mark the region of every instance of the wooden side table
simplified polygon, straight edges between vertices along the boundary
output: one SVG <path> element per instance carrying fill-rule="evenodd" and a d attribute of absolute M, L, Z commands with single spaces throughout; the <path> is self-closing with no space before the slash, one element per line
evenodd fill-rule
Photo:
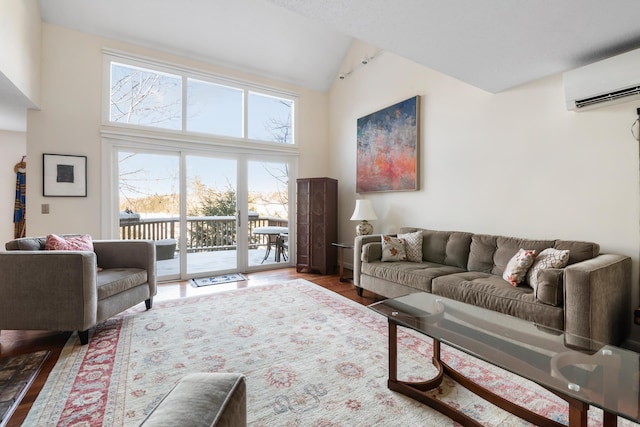
<path fill-rule="evenodd" d="M 340 282 L 352 282 L 352 277 L 344 277 L 344 249 L 354 249 L 354 243 L 349 243 L 333 242 L 332 245 L 338 247 L 339 257 L 339 278 Z"/>

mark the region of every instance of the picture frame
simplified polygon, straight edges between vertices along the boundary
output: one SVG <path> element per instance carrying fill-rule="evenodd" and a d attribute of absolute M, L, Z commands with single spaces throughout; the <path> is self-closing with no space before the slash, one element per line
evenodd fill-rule
<path fill-rule="evenodd" d="M 420 99 L 418 95 L 357 119 L 357 146 L 356 193 L 399 191 L 415 191 L 419 189 L 419 107 Z"/>
<path fill-rule="evenodd" d="M 43 196 L 48 197 L 87 197 L 87 156 L 55 154 L 43 153 Z"/>

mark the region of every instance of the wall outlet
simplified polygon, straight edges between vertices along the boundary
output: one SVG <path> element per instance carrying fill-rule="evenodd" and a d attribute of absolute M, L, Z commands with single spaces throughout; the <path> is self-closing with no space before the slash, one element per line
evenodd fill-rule
<path fill-rule="evenodd" d="M 49 214 L 50 210 L 50 208 L 49 204 L 41 204 L 41 213 L 44 214 Z"/>

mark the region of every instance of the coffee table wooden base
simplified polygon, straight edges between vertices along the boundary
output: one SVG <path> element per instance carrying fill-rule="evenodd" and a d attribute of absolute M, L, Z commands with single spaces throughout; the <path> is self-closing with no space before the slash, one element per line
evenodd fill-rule
<path fill-rule="evenodd" d="M 429 406 L 464 426 L 482 427 L 481 424 L 458 410 L 431 396 L 428 392 L 438 387 L 446 375 L 469 390 L 491 403 L 537 426 L 546 427 L 559 427 L 564 425 L 540 415 L 507 400 L 474 382 L 449 366 L 441 360 L 440 341 L 433 339 L 433 365 L 437 368 L 438 372 L 434 378 L 423 382 L 407 382 L 397 380 L 397 324 L 389 320 L 389 373 L 388 388 L 412 398 Z M 587 427 L 587 412 L 590 405 L 568 396 L 549 390 L 567 402 L 569 406 L 569 427 Z M 604 411 L 603 426 L 608 427 L 617 426 L 617 416 Z"/>

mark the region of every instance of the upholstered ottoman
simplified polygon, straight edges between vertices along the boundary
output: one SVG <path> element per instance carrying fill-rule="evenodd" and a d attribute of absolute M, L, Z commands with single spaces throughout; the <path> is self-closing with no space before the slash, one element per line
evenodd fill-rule
<path fill-rule="evenodd" d="M 176 239 L 163 239 L 155 241 L 156 249 L 156 260 L 164 260 L 173 259 L 174 257 L 176 246 Z"/>
<path fill-rule="evenodd" d="M 246 387 L 245 378 L 242 374 L 228 373 L 196 373 L 184 376 L 140 425 L 147 427 L 154 427 L 158 426 L 169 427 L 221 426 L 228 427 L 246 426 Z"/>

